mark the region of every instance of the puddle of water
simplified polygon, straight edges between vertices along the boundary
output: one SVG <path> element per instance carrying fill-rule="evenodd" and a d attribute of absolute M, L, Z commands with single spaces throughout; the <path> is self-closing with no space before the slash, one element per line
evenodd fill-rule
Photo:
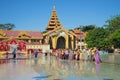
<path fill-rule="evenodd" d="M 110 62 L 113 63 L 117 63 L 119 64 L 120 55 L 105 55 L 101 57 L 103 61 L 104 62 L 100 64 L 96 64 L 93 62 L 79 61 L 65 60 L 61 60 L 54 57 L 46 57 L 41 55 L 41 57 L 37 59 L 33 59 L 17 60 L 0 60 L 0 80 L 14 80 L 14 76 L 15 78 L 15 80 L 49 80 L 119 80 L 120 65 L 114 64 L 110 64 Z M 7 75 L 8 77 L 5 76 Z"/>

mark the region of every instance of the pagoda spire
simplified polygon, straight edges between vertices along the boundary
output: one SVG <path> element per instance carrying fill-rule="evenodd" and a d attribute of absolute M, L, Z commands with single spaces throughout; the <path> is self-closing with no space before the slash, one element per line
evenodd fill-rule
<path fill-rule="evenodd" d="M 56 8 L 54 4 L 53 7 L 53 11 L 56 11 Z"/>
<path fill-rule="evenodd" d="M 55 4 L 53 7 L 52 14 L 48 23 L 46 30 L 49 31 L 59 27 L 61 27 L 60 21 L 59 20 L 57 16 Z"/>

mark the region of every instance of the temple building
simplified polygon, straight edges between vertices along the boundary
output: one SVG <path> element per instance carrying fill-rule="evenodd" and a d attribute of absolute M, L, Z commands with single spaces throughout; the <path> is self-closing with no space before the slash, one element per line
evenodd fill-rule
<path fill-rule="evenodd" d="M 18 45 L 19 49 L 26 52 L 32 52 L 34 49 L 38 49 L 44 51 L 52 49 L 74 49 L 86 47 L 86 44 L 84 43 L 84 39 L 86 35 L 86 33 L 79 31 L 81 30 L 74 29 L 76 30 L 70 30 L 72 31 L 65 29 L 65 28 L 60 22 L 58 18 L 57 13 L 54 5 L 50 19 L 46 28 L 46 33 L 44 33 L 37 31 L 22 31 L 18 30 L 20 31 L 14 30 L 0 30 L 0 52 L 3 51 L 8 51 L 10 50 L 10 46 L 8 45 L 12 45 L 14 44 Z"/>
<path fill-rule="evenodd" d="M 43 34 L 43 38 L 45 42 L 45 43 L 49 43 L 50 45 L 50 49 L 73 49 L 80 48 L 80 46 L 83 47 L 87 46 L 86 45 L 84 42 L 85 33 L 80 31 L 81 30 L 74 30 L 70 31 L 66 29 L 65 29 L 64 25 L 63 27 L 59 20 L 57 14 L 55 7 L 53 7 L 52 14 L 49 21 L 47 26 L 46 29 L 47 32 Z"/>
<path fill-rule="evenodd" d="M 0 30 L 0 52 L 1 50 L 4 54 L 4 51 L 10 51 L 11 52 L 10 44 L 11 45 L 18 45 L 19 49 L 23 52 L 29 52 L 27 51 L 33 52 L 34 49 L 38 49 L 41 50 L 45 49 L 49 49 L 49 44 L 43 44 L 42 42 L 43 36 L 41 32 L 35 31 L 24 31 L 10 30 Z"/>

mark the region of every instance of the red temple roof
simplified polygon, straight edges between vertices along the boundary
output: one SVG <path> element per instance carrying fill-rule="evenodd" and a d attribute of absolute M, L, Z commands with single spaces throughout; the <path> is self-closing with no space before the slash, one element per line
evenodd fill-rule
<path fill-rule="evenodd" d="M 86 36 L 86 32 L 82 32 L 80 36 L 80 34 L 76 34 L 77 36 L 75 37 L 79 38 L 82 38 L 83 40 Z"/>
<path fill-rule="evenodd" d="M 4 32 L 2 33 L 5 33 L 5 36 L 8 37 L 18 37 L 20 33 L 24 32 L 22 33 L 25 34 L 26 34 L 33 38 L 42 38 L 43 36 L 41 32 L 35 31 L 19 31 L 15 30 L 17 31 L 13 30 L 0 30 Z"/>
<path fill-rule="evenodd" d="M 10 36 L 17 37 L 20 32 L 20 31 L 7 30 L 3 31 L 7 37 L 12 37 Z"/>
<path fill-rule="evenodd" d="M 72 31 L 76 34 L 80 33 L 80 30 L 76 29 Z"/>

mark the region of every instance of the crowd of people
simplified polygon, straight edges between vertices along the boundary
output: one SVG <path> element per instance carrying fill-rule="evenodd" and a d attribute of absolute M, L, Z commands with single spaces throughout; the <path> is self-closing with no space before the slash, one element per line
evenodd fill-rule
<path fill-rule="evenodd" d="M 75 50 L 63 49 L 54 50 L 50 51 L 50 56 L 55 56 L 57 58 L 63 59 L 67 60 L 68 59 L 72 60 L 76 60 L 80 61 L 78 60 L 83 61 L 96 61 L 94 62 L 98 63 L 102 62 L 100 58 L 99 52 L 98 49 L 94 48 L 90 48 L 92 49 L 81 49 L 83 50 L 77 49 Z"/>
<path fill-rule="evenodd" d="M 32 57 L 37 58 L 39 53 L 40 53 L 38 49 L 34 49 L 33 53 L 29 53 L 29 51 L 27 54 L 22 52 L 19 48 L 17 49 L 12 49 L 14 50 L 10 53 L 8 52 L 7 51 L 4 55 L 6 59 L 11 59 L 9 58 L 14 59 L 18 58 L 16 59 L 20 58 L 18 59 L 22 58 L 31 58 Z M 26 54 L 26 57 L 25 56 Z M 12 57 L 11 58 L 11 56 L 12 56 Z"/>
<path fill-rule="evenodd" d="M 55 56 L 55 57 L 60 59 L 67 60 L 69 59 L 70 60 L 85 61 L 96 61 L 94 62 L 99 63 L 103 62 L 101 61 L 99 53 L 100 53 L 98 49 L 96 48 L 92 48 L 90 49 L 78 49 L 74 50 L 66 49 L 59 49 L 55 50 L 55 49 L 48 51 L 47 50 L 44 54 L 46 55 L 44 56 L 48 56 L 48 54 L 51 56 Z M 15 49 L 14 49 L 12 53 L 13 55 L 13 59 L 17 58 L 16 57 L 16 54 L 20 54 L 20 51 Z M 34 58 L 38 58 L 37 57 L 39 53 L 40 52 L 36 49 L 33 50 L 35 51 L 31 54 L 34 55 Z M 28 55 L 27 53 L 29 59 L 30 55 L 28 52 Z M 8 58 L 8 54 L 7 57 L 5 58 Z"/>

